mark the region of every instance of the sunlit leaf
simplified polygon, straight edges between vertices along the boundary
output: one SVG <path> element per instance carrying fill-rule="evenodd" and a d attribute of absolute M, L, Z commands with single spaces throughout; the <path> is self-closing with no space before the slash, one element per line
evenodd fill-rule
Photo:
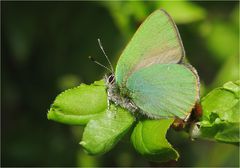
<path fill-rule="evenodd" d="M 239 133 L 239 124 L 230 124 L 226 126 L 222 132 L 218 132 L 215 136 L 215 139 L 220 141 L 227 142 L 240 142 Z"/>
<path fill-rule="evenodd" d="M 203 20 L 205 17 L 206 19 L 206 13 L 205 9 L 192 2 L 186 1 L 164 1 L 156 1 L 157 5 L 158 3 L 159 8 L 162 8 L 168 12 L 172 17 L 176 23 L 180 24 L 184 24 L 196 21 Z"/>
<path fill-rule="evenodd" d="M 229 57 L 228 58 L 224 63 L 222 67 L 218 73 L 212 85 L 212 87 L 220 86 L 224 84 L 226 80 L 227 81 L 235 81 L 239 79 L 240 78 L 239 73 L 239 56 L 236 54 Z"/>
<path fill-rule="evenodd" d="M 200 27 L 200 33 L 204 38 L 206 42 L 206 46 L 212 54 L 211 56 L 213 56 L 217 62 L 221 62 L 225 60 L 229 57 L 234 55 L 238 55 L 238 38 L 239 34 L 238 30 L 235 29 L 230 22 L 226 22 L 226 20 L 222 20 L 218 19 L 219 20 L 215 20 L 207 22 L 207 21 L 203 23 Z"/>
<path fill-rule="evenodd" d="M 138 152 L 146 157 L 151 160 L 162 162 L 165 162 L 169 160 L 177 160 L 179 156 L 178 153 L 169 143 L 166 138 L 166 133 L 173 121 L 173 119 L 163 119 L 159 120 L 147 120 L 139 121 L 134 130 L 131 137 L 131 142 L 132 140 L 133 145 Z"/>
<path fill-rule="evenodd" d="M 203 111 L 203 115 L 202 119 L 200 123 L 200 132 L 199 137 L 206 138 L 218 141 L 234 143 L 240 142 L 239 133 L 240 111 L 240 104 L 239 99 L 240 89 L 240 85 L 239 81 L 235 82 L 229 82 L 223 85 L 223 87 L 217 88 L 210 92 L 207 96 L 203 98 L 201 102 Z"/>
<path fill-rule="evenodd" d="M 119 107 L 116 107 L 112 105 L 111 106 L 109 110 L 106 109 L 106 113 L 101 117 L 97 119 L 90 120 L 90 121 L 87 125 L 84 131 L 82 140 L 80 143 L 89 154 L 93 154 L 93 155 L 106 153 L 107 152 L 112 149 L 115 145 L 129 129 L 133 123 L 135 119 L 131 114 L 131 113 Z"/>
<path fill-rule="evenodd" d="M 117 26 L 122 33 L 128 38 L 133 34 L 136 28 L 136 25 L 134 25 L 134 21 L 136 23 L 143 20 L 147 15 L 147 7 L 145 3 L 145 2 L 138 1 L 136 2 L 132 1 L 126 2 L 117 1 L 113 2 L 102 2 L 102 3 L 110 12 Z"/>
<path fill-rule="evenodd" d="M 101 115 L 105 110 L 107 106 L 107 96 L 104 83 L 102 79 L 101 81 L 96 81 L 94 84 L 90 85 L 81 84 L 80 86 L 70 89 L 67 90 L 58 95 L 55 100 L 47 114 L 48 118 L 48 119 L 67 124 L 79 125 L 86 124 L 90 119 L 95 118 Z"/>

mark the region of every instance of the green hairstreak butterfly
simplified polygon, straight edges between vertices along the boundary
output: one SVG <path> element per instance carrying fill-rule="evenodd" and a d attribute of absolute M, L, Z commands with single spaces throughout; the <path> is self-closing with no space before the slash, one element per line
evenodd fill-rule
<path fill-rule="evenodd" d="M 132 112 L 139 112 L 146 115 L 151 118 L 165 118 L 176 117 L 182 119 L 187 119 L 195 104 L 199 98 L 199 79 L 196 70 L 191 65 L 184 63 L 183 57 L 184 59 L 185 54 L 183 46 L 177 27 L 171 17 L 163 10 L 157 10 L 150 15 L 140 26 L 122 53 L 117 63 L 115 73 L 105 78 L 107 89 L 109 102 L 112 102 L 125 108 Z"/>

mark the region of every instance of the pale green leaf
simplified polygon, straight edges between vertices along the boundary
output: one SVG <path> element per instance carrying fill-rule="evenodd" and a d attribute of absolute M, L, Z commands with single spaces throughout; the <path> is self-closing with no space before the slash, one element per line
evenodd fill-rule
<path fill-rule="evenodd" d="M 233 55 L 228 57 L 228 58 L 224 63 L 224 64 L 221 68 L 214 80 L 213 84 L 211 85 L 212 87 L 224 85 L 223 84 L 227 81 L 233 80 L 234 81 L 239 79 L 240 78 L 239 73 L 239 57 L 238 53 L 237 53 Z"/>
<path fill-rule="evenodd" d="M 103 80 L 99 81 L 97 81 L 91 85 L 89 85 L 81 84 L 80 86 L 70 89 L 67 90 L 58 95 L 55 100 L 47 114 L 48 119 L 67 124 L 80 125 L 86 124 L 89 120 L 100 116 L 104 113 L 107 106 L 107 99 L 106 88 Z"/>
<path fill-rule="evenodd" d="M 238 142 L 240 141 L 239 136 L 239 124 L 230 124 L 226 126 L 223 130 L 224 131 L 219 132 L 215 135 L 215 139 L 219 140 L 220 141 L 227 142 L 231 142 L 233 143 Z"/>
<path fill-rule="evenodd" d="M 209 119 L 207 120 L 211 120 L 212 113 L 214 113 L 219 116 L 220 119 L 225 121 L 232 122 L 239 122 L 239 112 L 236 107 L 239 106 L 239 90 L 240 86 L 237 83 L 229 82 L 223 85 L 223 87 L 217 88 L 212 91 L 205 97 L 201 100 L 201 102 L 204 113 L 203 117 L 205 117 Z"/>
<path fill-rule="evenodd" d="M 90 120 L 90 121 L 87 125 L 84 131 L 82 140 L 80 143 L 88 153 L 93 155 L 106 153 L 107 152 L 112 149 L 115 145 L 129 129 L 135 120 L 135 119 L 131 114 L 131 113 L 119 107 L 114 107 L 116 106 L 111 105 L 109 110 L 106 110 L 106 112 L 104 115 L 97 119 Z"/>
<path fill-rule="evenodd" d="M 235 57 L 239 55 L 239 38 L 238 40 L 239 33 L 237 28 L 237 30 L 233 27 L 231 22 L 228 21 L 231 19 L 224 19 L 226 20 L 221 20 L 207 21 L 202 24 L 200 28 L 200 33 L 203 37 L 207 47 L 208 47 L 208 50 L 212 53 L 211 56 L 214 57 L 215 61 L 217 61 L 220 63 L 226 60 L 226 58 L 233 56 L 235 56 Z"/>
<path fill-rule="evenodd" d="M 147 120 L 139 121 L 134 130 L 131 137 L 131 142 L 132 140 L 133 145 L 138 152 L 148 158 L 148 159 L 161 162 L 165 162 L 169 160 L 177 160 L 179 156 L 177 151 L 173 148 L 172 148 L 171 144 L 167 141 L 166 136 L 167 131 L 172 123 L 174 119 L 162 119 L 160 120 Z"/>
<path fill-rule="evenodd" d="M 168 12 L 172 17 L 177 24 L 184 24 L 188 23 L 205 19 L 207 15 L 205 9 L 192 2 L 186 1 L 176 1 L 172 2 L 164 1 L 158 1 L 157 3 L 159 4 L 159 8 L 162 8 Z"/>
<path fill-rule="evenodd" d="M 130 38 L 131 35 L 135 30 L 134 22 L 139 22 L 143 20 L 147 15 L 148 14 L 147 9 L 146 3 L 141 1 L 130 1 L 126 2 L 117 1 L 113 2 L 102 2 L 101 4 L 105 6 L 109 11 L 114 20 L 114 21 L 116 25 L 119 29 L 125 36 L 125 37 Z"/>
<path fill-rule="evenodd" d="M 240 88 L 239 81 L 235 82 L 229 82 L 223 85 L 223 87 L 217 88 L 212 91 L 205 97 L 201 101 L 203 112 L 203 116 L 200 123 L 200 132 L 197 137 L 200 137 L 210 139 L 223 142 L 235 143 L 240 142 L 239 133 L 240 111 L 240 107 L 239 94 Z"/>

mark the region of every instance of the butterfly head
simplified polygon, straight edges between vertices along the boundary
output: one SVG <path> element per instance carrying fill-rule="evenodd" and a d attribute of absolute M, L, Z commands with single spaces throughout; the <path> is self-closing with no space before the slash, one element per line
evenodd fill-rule
<path fill-rule="evenodd" d="M 107 83 L 110 84 L 115 84 L 115 78 L 114 74 L 111 73 L 107 78 Z"/>

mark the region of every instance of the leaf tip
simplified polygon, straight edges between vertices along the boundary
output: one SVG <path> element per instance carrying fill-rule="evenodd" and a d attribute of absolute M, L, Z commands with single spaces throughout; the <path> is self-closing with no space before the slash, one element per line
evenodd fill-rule
<path fill-rule="evenodd" d="M 78 143 L 82 146 L 85 146 L 86 144 L 86 142 L 85 141 L 81 141 Z"/>
<path fill-rule="evenodd" d="M 52 120 L 54 117 L 55 116 L 53 111 L 52 108 L 50 108 L 47 113 L 47 118 L 48 120 Z"/>

